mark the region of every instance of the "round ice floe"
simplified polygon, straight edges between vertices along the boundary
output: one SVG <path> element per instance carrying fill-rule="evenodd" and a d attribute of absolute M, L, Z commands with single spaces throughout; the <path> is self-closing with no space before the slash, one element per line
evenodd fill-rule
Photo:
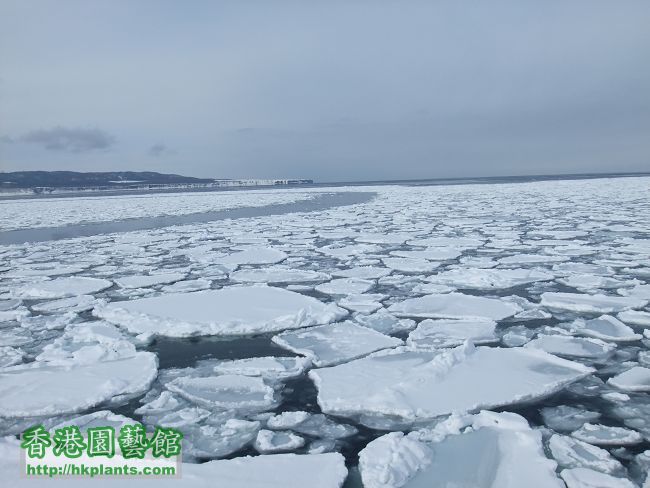
<path fill-rule="evenodd" d="M 592 469 L 582 468 L 564 469 L 560 474 L 566 484 L 567 488 L 636 488 L 636 485 L 627 479 L 612 476 Z"/>
<path fill-rule="evenodd" d="M 390 254 L 394 256 L 406 258 L 419 259 L 423 259 L 435 261 L 442 261 L 455 259 L 463 253 L 460 250 L 451 248 L 434 247 L 423 250 L 392 251 Z"/>
<path fill-rule="evenodd" d="M 482 319 L 499 320 L 509 317 L 522 310 L 518 305 L 500 300 L 457 293 L 434 294 L 416 298 L 412 298 L 390 306 L 388 310 L 398 316 L 409 317 L 440 318 L 467 319 Z"/>
<path fill-rule="evenodd" d="M 330 295 L 340 295 L 361 294 L 366 292 L 374 286 L 374 282 L 372 281 L 354 278 L 338 278 L 314 287 L 318 292 Z"/>
<path fill-rule="evenodd" d="M 281 284 L 288 283 L 309 283 L 326 281 L 330 278 L 327 274 L 309 270 L 282 268 L 251 269 L 246 269 L 233 272 L 229 277 L 233 281 L 237 282 L 256 283 L 277 283 Z"/>
<path fill-rule="evenodd" d="M 540 281 L 547 281 L 553 279 L 554 275 L 546 271 L 535 269 L 484 269 L 456 268 L 437 274 L 431 278 L 437 282 L 458 288 L 487 290 L 507 288 Z"/>
<path fill-rule="evenodd" d="M 643 441 L 643 437 L 636 431 L 620 427 L 615 427 L 597 424 L 586 423 L 579 429 L 570 434 L 572 436 L 590 444 L 601 446 L 624 446 L 637 444 Z"/>
<path fill-rule="evenodd" d="M 267 454 L 292 451 L 303 446 L 305 442 L 304 438 L 290 432 L 264 430 L 264 429 L 258 432 L 254 445 L 255 449 L 262 454 Z"/>
<path fill-rule="evenodd" d="M 291 329 L 332 322 L 347 315 L 346 311 L 332 304 L 325 304 L 314 298 L 279 288 L 264 286 L 234 286 L 227 288 L 190 293 L 172 294 L 112 303 L 95 308 L 94 314 L 111 322 L 122 326 L 134 333 L 149 333 L 174 337 L 184 337 L 198 335 L 242 335 Z"/>
<path fill-rule="evenodd" d="M 31 306 L 34 311 L 45 313 L 80 312 L 91 310 L 95 306 L 102 302 L 90 295 L 80 295 L 77 296 L 39 303 Z"/>
<path fill-rule="evenodd" d="M 250 265 L 271 264 L 275 264 L 285 260 L 287 258 L 287 254 L 280 250 L 272 248 L 260 247 L 254 247 L 231 254 L 226 256 L 222 256 L 214 258 L 214 262 L 228 266 Z"/>
<path fill-rule="evenodd" d="M 615 346 L 597 339 L 582 338 L 562 335 L 541 335 L 528 343 L 523 347 L 541 349 L 550 353 L 565 357 L 574 358 L 585 358 L 598 360 L 602 360 L 606 358 L 615 350 Z"/>
<path fill-rule="evenodd" d="M 585 294 L 550 292 L 546 292 L 541 295 L 541 304 L 552 309 L 557 309 L 578 312 L 598 313 L 605 314 L 636 308 L 640 308 L 644 307 L 647 301 L 643 299 L 628 297 L 613 296 L 598 294 L 593 295 Z"/>
<path fill-rule="evenodd" d="M 419 323 L 416 329 L 411 332 L 408 337 L 407 344 L 421 348 L 455 347 L 469 340 L 476 344 L 482 344 L 496 342 L 498 339 L 495 334 L 496 322 L 488 320 L 434 320 L 428 319 Z"/>
<path fill-rule="evenodd" d="M 0 373 L 0 417 L 13 418 L 53 415 L 77 412 L 87 409 L 118 396 L 126 398 L 139 394 L 147 390 L 157 375 L 157 360 L 154 354 L 146 352 L 139 352 L 132 357 L 117 360 L 70 366 L 47 366 L 37 362 L 3 369 Z"/>
<path fill-rule="evenodd" d="M 381 294 L 355 294 L 353 295 L 348 295 L 337 301 L 338 305 L 344 308 L 355 312 L 368 313 L 374 312 L 383 307 L 381 301 L 387 297 Z"/>
<path fill-rule="evenodd" d="M 136 275 L 117 278 L 115 281 L 120 287 L 129 289 L 150 287 L 156 285 L 173 283 L 184 279 L 186 275 L 185 273 L 158 273 L 160 274 L 146 275 Z"/>
<path fill-rule="evenodd" d="M 96 293 L 112 286 L 112 282 L 107 280 L 87 277 L 65 277 L 45 281 L 32 283 L 19 286 L 10 291 L 11 295 L 19 298 L 38 299 L 59 298 Z"/>
<path fill-rule="evenodd" d="M 411 258 L 383 258 L 382 261 L 385 266 L 391 269 L 405 273 L 428 273 L 433 271 L 440 266 L 440 262 L 433 262 L 425 259 Z"/>
<path fill-rule="evenodd" d="M 648 368 L 636 366 L 608 380 L 609 384 L 621 390 L 633 392 L 639 392 L 650 391 L 650 369 Z"/>
<path fill-rule="evenodd" d="M 332 271 L 333 276 L 348 278 L 369 279 L 369 280 L 381 278 L 387 276 L 391 273 L 391 269 L 373 266 L 361 266 L 345 269 Z"/>

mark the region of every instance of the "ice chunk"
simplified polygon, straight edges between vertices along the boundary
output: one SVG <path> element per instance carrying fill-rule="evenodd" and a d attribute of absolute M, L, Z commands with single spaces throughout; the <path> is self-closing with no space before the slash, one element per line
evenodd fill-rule
<path fill-rule="evenodd" d="M 6 368 L 0 371 L 0 417 L 14 418 L 64 414 L 77 412 L 87 409 L 118 396 L 127 397 L 136 395 L 145 391 L 157 376 L 157 360 L 154 354 L 146 352 L 139 352 L 134 356 L 129 358 L 70 367 L 48 366 L 34 363 Z"/>
<path fill-rule="evenodd" d="M 624 282 L 618 280 L 613 278 L 587 274 L 572 274 L 565 278 L 557 280 L 558 282 L 570 287 L 576 288 L 581 291 L 589 291 L 601 289 L 606 289 L 617 288 L 624 286 Z"/>
<path fill-rule="evenodd" d="M 267 424 L 268 429 L 281 430 L 289 429 L 306 435 L 336 440 L 346 438 L 356 434 L 358 430 L 354 427 L 346 424 L 339 424 L 322 414 L 312 414 L 302 411 L 289 412 L 284 412 L 268 419 Z"/>
<path fill-rule="evenodd" d="M 383 307 L 380 300 L 386 299 L 386 295 L 376 294 L 356 294 L 352 295 L 349 295 L 337 301 L 340 306 L 349 310 L 365 313 L 371 313 L 376 311 Z"/>
<path fill-rule="evenodd" d="M 650 391 L 650 369 L 644 367 L 636 366 L 608 380 L 608 384 L 625 391 L 634 392 L 643 392 Z"/>
<path fill-rule="evenodd" d="M 291 329 L 332 322 L 347 315 L 346 311 L 332 304 L 325 304 L 313 298 L 279 288 L 263 286 L 235 286 L 217 290 L 201 291 L 192 293 L 172 294 L 113 303 L 95 308 L 94 314 L 111 322 L 120 325 L 137 334 L 149 333 L 174 337 L 182 337 L 200 335 L 242 335 Z"/>
<path fill-rule="evenodd" d="M 276 401 L 274 389 L 264 383 L 261 378 L 238 375 L 221 375 L 212 377 L 191 377 L 185 376 L 177 378 L 166 384 L 167 389 L 190 401 L 207 408 L 247 410 L 261 410 L 268 409 L 275 405 Z"/>
<path fill-rule="evenodd" d="M 650 328 L 650 312 L 636 311 L 631 310 L 629 311 L 620 312 L 617 316 L 623 322 L 637 326 L 646 328 Z"/>
<path fill-rule="evenodd" d="M 610 474 L 618 472 L 624 472 L 624 469 L 620 462 L 611 456 L 608 451 L 571 437 L 555 434 L 549 440 L 549 448 L 553 457 L 562 468 L 574 468 L 578 467 L 587 468 Z"/>
<path fill-rule="evenodd" d="M 434 428 L 435 434 L 432 439 L 426 430 L 413 432 L 407 435 L 400 432 L 389 433 L 369 443 L 360 453 L 360 469 L 364 488 L 468 487 L 477 488 L 517 488 L 524 486 L 539 488 L 560 488 L 562 484 L 555 474 L 555 463 L 544 456 L 540 433 L 531 429 L 523 418 L 511 413 L 482 412 L 477 415 L 458 418 L 453 417 Z"/>
<path fill-rule="evenodd" d="M 441 318 L 464 319 L 488 319 L 497 321 L 509 317 L 522 310 L 518 305 L 500 300 L 457 293 L 434 294 L 416 298 L 412 298 L 390 306 L 388 310 L 398 316 L 407 317 Z"/>
<path fill-rule="evenodd" d="M 293 269 L 276 267 L 277 268 L 255 269 L 245 269 L 233 272 L 230 276 L 231 280 L 236 282 L 255 283 L 276 283 L 280 284 L 291 283 L 306 283 L 321 282 L 330 279 L 329 275 L 319 272 L 308 270 Z"/>
<path fill-rule="evenodd" d="M 570 358 L 587 358 L 597 360 L 603 360 L 611 355 L 615 349 L 614 345 L 595 339 L 583 338 L 560 335 L 540 335 L 535 339 L 527 343 L 524 347 L 529 348 L 541 349 L 552 354 Z"/>
<path fill-rule="evenodd" d="M 221 256 L 214 258 L 214 262 L 228 266 L 250 265 L 271 264 L 275 264 L 285 260 L 287 258 L 287 254 L 280 250 L 272 248 L 262 247 L 253 247 L 225 256 Z"/>
<path fill-rule="evenodd" d="M 539 281 L 546 281 L 554 279 L 554 275 L 546 271 L 534 269 L 468 269 L 456 268 L 435 275 L 432 279 L 440 283 L 462 289 L 479 289 L 484 290 L 508 288 Z"/>
<path fill-rule="evenodd" d="M 359 294 L 364 293 L 369 290 L 374 286 L 374 282 L 355 278 L 338 278 L 326 283 L 318 285 L 315 288 L 318 292 L 330 295 L 342 295 Z"/>
<path fill-rule="evenodd" d="M 406 258 L 423 259 L 435 261 L 443 261 L 456 259 L 458 257 L 463 253 L 460 250 L 451 248 L 439 247 L 431 247 L 426 249 L 418 251 L 392 251 L 390 254 L 394 256 Z"/>
<path fill-rule="evenodd" d="M 569 311 L 606 314 L 636 308 L 641 308 L 645 306 L 647 302 L 646 300 L 629 297 L 611 296 L 599 294 L 592 295 L 572 293 L 546 292 L 541 295 L 541 304 L 552 309 L 569 310 Z"/>
<path fill-rule="evenodd" d="M 619 342 L 627 342 L 641 340 L 641 334 L 635 334 L 633 330 L 617 319 L 609 315 L 604 315 L 595 319 L 587 320 L 579 318 L 569 325 L 572 330 L 581 335 L 589 336 L 608 341 Z"/>
<path fill-rule="evenodd" d="M 381 349 L 395 347 L 404 343 L 399 339 L 390 337 L 368 328 L 357 325 L 349 321 L 321 326 L 293 332 L 286 332 L 272 338 L 273 342 L 293 352 L 307 356 L 318 367 L 333 365 L 361 357 Z"/>
<path fill-rule="evenodd" d="M 406 273 L 426 273 L 431 272 L 440 266 L 441 263 L 429 261 L 425 259 L 409 258 L 383 258 L 382 261 L 384 265 L 390 269 Z"/>
<path fill-rule="evenodd" d="M 562 359 L 538 350 L 494 348 L 466 345 L 455 349 L 440 351 L 414 351 L 407 348 L 378 352 L 368 357 L 333 367 L 313 370 L 308 373 L 318 388 L 318 402 L 325 413 L 355 418 L 367 425 L 378 421 L 391 423 L 397 426 L 426 421 L 454 412 L 463 412 L 514 404 L 550 395 L 593 371 L 583 365 Z"/>
<path fill-rule="evenodd" d="M 264 429 L 258 432 L 254 445 L 256 450 L 262 454 L 292 451 L 303 446 L 305 442 L 304 438 L 290 432 L 264 430 Z"/>
<path fill-rule="evenodd" d="M 179 281 L 170 285 L 163 286 L 162 291 L 166 293 L 174 293 L 191 292 L 209 289 L 212 283 L 210 280 L 202 279 L 195 279 L 193 280 L 189 280 Z"/>
<path fill-rule="evenodd" d="M 112 286 L 112 282 L 104 279 L 85 277 L 64 277 L 51 280 L 36 282 L 18 286 L 9 292 L 14 297 L 32 299 L 50 299 L 59 298 L 96 293 Z"/>
<path fill-rule="evenodd" d="M 223 423 L 216 425 L 209 424 L 205 425 L 183 425 L 183 458 L 213 459 L 226 456 L 240 450 L 254 440 L 260 428 L 260 423 L 256 421 L 249 421 L 237 419 L 229 419 Z"/>
<path fill-rule="evenodd" d="M 505 257 L 498 260 L 500 264 L 504 264 L 508 265 L 513 264 L 528 264 L 532 263 L 545 264 L 553 262 L 559 262 L 568 261 L 570 258 L 563 256 L 553 256 L 545 254 L 518 254 L 514 255 Z"/>
<path fill-rule="evenodd" d="M 434 348 L 443 347 L 453 347 L 463 344 L 466 340 L 470 340 L 475 344 L 481 344 L 499 341 L 495 334 L 496 322 L 488 320 L 436 320 L 426 319 L 418 324 L 417 328 L 410 333 L 408 337 L 407 344 L 417 347 Z"/>
<path fill-rule="evenodd" d="M 273 380 L 291 378 L 301 375 L 311 365 L 310 359 L 298 357 L 258 357 L 256 358 L 250 358 L 217 362 L 214 366 L 214 372 L 220 374 L 237 374 L 247 376 L 259 376 L 265 379 Z"/>
<path fill-rule="evenodd" d="M 597 424 L 586 423 L 579 429 L 571 433 L 572 436 L 587 443 L 602 446 L 619 446 L 634 445 L 643 441 L 643 437 L 636 431 L 620 427 L 615 427 Z"/>
<path fill-rule="evenodd" d="M 90 295 L 81 295 L 72 297 L 59 299 L 51 301 L 38 303 L 31 306 L 32 310 L 44 313 L 80 312 L 90 310 L 100 303 L 104 303 Z"/>
<path fill-rule="evenodd" d="M 150 287 L 156 285 L 173 283 L 184 279 L 186 275 L 185 273 L 158 273 L 160 274 L 146 275 L 141 275 L 127 276 L 116 279 L 115 281 L 120 287 L 129 289 Z"/>
<path fill-rule="evenodd" d="M 0 346 L 0 368 L 4 368 L 9 366 L 13 366 L 22 363 L 24 355 L 23 351 L 10 346 Z"/>
<path fill-rule="evenodd" d="M 650 300 L 650 284 L 639 284 L 630 289 L 624 288 L 618 290 L 619 294 L 627 296 L 634 297 L 647 300 Z"/>
<path fill-rule="evenodd" d="M 636 488 L 635 484 L 626 479 L 615 477 L 601 472 L 586 468 L 574 468 L 563 470 L 560 475 L 566 484 L 567 488 Z"/>
<path fill-rule="evenodd" d="M 561 405 L 556 407 L 546 407 L 541 409 L 540 412 L 544 422 L 549 428 L 559 432 L 570 432 L 578 429 L 588 422 L 593 422 L 598 420 L 601 415 L 599 412 L 591 411 L 584 408 L 565 405 Z"/>
<path fill-rule="evenodd" d="M 108 410 L 100 410 L 92 413 L 74 417 L 68 420 L 56 424 L 50 428 L 51 431 L 73 425 L 79 427 L 82 432 L 86 432 L 88 428 L 103 427 L 112 427 L 117 431 L 126 424 L 131 424 L 135 423 L 133 419 L 112 412 Z"/>
<path fill-rule="evenodd" d="M 382 309 L 371 315 L 363 315 L 359 314 L 354 316 L 354 319 L 363 326 L 373 329 L 383 334 L 387 334 L 388 335 L 400 332 L 412 330 L 416 325 L 415 321 L 408 319 L 399 319 L 390 313 L 386 309 Z"/>
<path fill-rule="evenodd" d="M 332 272 L 333 275 L 338 277 L 364 279 L 368 280 L 377 279 L 387 276 L 391 273 L 391 269 L 373 266 L 361 266 L 352 268 L 340 270 L 336 270 Z"/>

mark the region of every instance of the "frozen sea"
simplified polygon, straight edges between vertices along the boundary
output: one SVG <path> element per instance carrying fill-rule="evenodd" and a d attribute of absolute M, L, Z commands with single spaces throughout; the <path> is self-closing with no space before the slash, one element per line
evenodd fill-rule
<path fill-rule="evenodd" d="M 37 423 L 52 428 L 65 422 L 87 427 L 136 420 L 151 429 L 156 425 L 174 427 L 184 432 L 184 486 L 208 486 L 215 477 L 226 476 L 230 486 L 415 487 L 650 487 L 650 177 L 420 185 L 364 185 L 263 190 L 0 200 L 0 475 L 20 487 L 16 434 Z M 140 478 L 135 485 L 154 484 Z"/>

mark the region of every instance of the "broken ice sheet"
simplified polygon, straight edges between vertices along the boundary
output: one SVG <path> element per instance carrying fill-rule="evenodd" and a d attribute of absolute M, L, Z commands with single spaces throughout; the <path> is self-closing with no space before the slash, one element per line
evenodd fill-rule
<path fill-rule="evenodd" d="M 591 373 L 592 369 L 577 363 L 565 360 L 541 351 L 517 348 L 473 347 L 470 343 L 457 348 L 440 351 L 411 350 L 405 347 L 379 352 L 367 357 L 333 367 L 312 370 L 308 373 L 318 389 L 318 403 L 324 413 L 357 419 L 364 425 L 391 428 L 419 424 L 452 412 L 462 412 L 520 403 L 549 395 Z"/>
<path fill-rule="evenodd" d="M 111 322 L 123 326 L 133 333 L 149 333 L 174 337 L 183 337 L 203 335 L 242 335 L 291 329 L 332 322 L 347 315 L 346 311 L 332 304 L 325 304 L 314 298 L 279 288 L 264 286 L 235 286 L 216 290 L 201 291 L 192 293 L 172 294 L 112 303 L 95 308 L 94 314 Z"/>
<path fill-rule="evenodd" d="M 470 340 L 475 344 L 483 344 L 497 342 L 498 338 L 495 334 L 496 322 L 488 320 L 436 320 L 426 319 L 418 324 L 415 330 L 410 333 L 407 340 L 407 344 L 419 348 L 427 348 L 454 347 L 463 344 L 466 340 Z"/>
<path fill-rule="evenodd" d="M 389 312 L 402 317 L 444 318 L 461 319 L 485 319 L 497 321 L 511 316 L 522 310 L 518 305 L 502 300 L 455 293 L 434 294 L 416 298 L 411 298 L 392 305 L 388 308 Z"/>
<path fill-rule="evenodd" d="M 430 429 L 424 429 L 405 435 L 401 432 L 389 433 L 370 442 L 360 453 L 360 469 L 364 488 L 416 488 L 432 486 L 499 488 L 518 488 L 525 486 L 540 488 L 561 488 L 562 484 L 555 474 L 556 463 L 544 456 L 540 433 L 530 428 L 525 419 L 509 412 L 499 413 L 485 411 L 473 416 L 454 416 Z"/>
<path fill-rule="evenodd" d="M 71 366 L 49 366 L 38 362 L 6 368 L 0 371 L 0 417 L 11 418 L 57 415 L 82 411 L 117 397 L 126 398 L 135 396 L 147 390 L 157 375 L 157 358 L 153 353 L 139 352 L 130 358 Z"/>
<path fill-rule="evenodd" d="M 311 359 L 315 366 L 320 367 L 336 364 L 358 358 L 379 350 L 398 346 L 404 343 L 399 339 L 387 336 L 372 329 L 357 325 L 350 321 L 309 328 L 304 330 L 287 332 L 273 337 L 273 342 L 284 348 L 296 353 L 304 355 Z"/>

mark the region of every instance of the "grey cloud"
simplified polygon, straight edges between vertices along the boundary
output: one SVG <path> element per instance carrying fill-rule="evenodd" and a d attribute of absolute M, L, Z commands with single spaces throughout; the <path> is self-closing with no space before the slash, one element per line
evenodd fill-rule
<path fill-rule="evenodd" d="M 176 154 L 176 151 L 170 148 L 162 143 L 156 143 L 150 147 L 148 152 L 150 156 L 158 158 L 163 156 Z"/>
<path fill-rule="evenodd" d="M 43 147 L 48 150 L 77 153 L 95 151 L 101 151 L 110 149 L 115 143 L 115 138 L 108 133 L 100 129 L 82 128 L 69 128 L 58 126 L 50 129 L 42 129 L 31 131 L 19 137 L 18 140 L 25 143 L 38 145 Z"/>

